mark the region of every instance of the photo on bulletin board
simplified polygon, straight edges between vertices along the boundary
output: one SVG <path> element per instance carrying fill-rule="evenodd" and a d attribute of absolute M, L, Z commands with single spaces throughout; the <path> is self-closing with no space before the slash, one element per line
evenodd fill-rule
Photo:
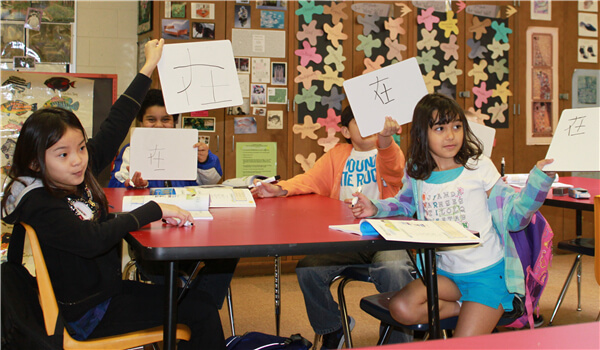
<path fill-rule="evenodd" d="M 26 56 L 17 56 L 13 57 L 13 69 L 34 69 L 35 67 L 35 61 L 34 57 Z"/>
<path fill-rule="evenodd" d="M 598 1 L 596 0 L 579 0 L 578 3 L 578 10 L 581 11 L 594 12 L 598 12 Z"/>
<path fill-rule="evenodd" d="M 271 104 L 287 104 L 287 88 L 275 88 L 269 87 L 268 90 L 268 103 Z"/>
<path fill-rule="evenodd" d="M 250 58 L 248 57 L 235 57 L 235 62 L 238 73 L 249 74 L 250 72 Z"/>
<path fill-rule="evenodd" d="M 238 74 L 238 78 L 241 92 L 243 98 L 244 97 L 249 98 L 250 96 L 250 79 L 248 74 Z"/>
<path fill-rule="evenodd" d="M 27 15 L 27 19 L 24 26 L 28 29 L 38 31 L 40 30 L 40 26 L 42 19 L 43 11 L 39 9 L 31 8 L 29 8 L 28 11 Z"/>
<path fill-rule="evenodd" d="M 253 112 L 252 114 L 256 116 L 263 116 L 263 117 L 267 115 L 267 109 L 264 107 L 255 107 L 253 108 Z"/>
<path fill-rule="evenodd" d="M 214 8 L 214 4 L 208 3 L 199 3 L 191 2 L 191 19 L 198 19 L 213 20 L 215 19 Z"/>
<path fill-rule="evenodd" d="M 203 143 L 207 145 L 211 144 L 210 143 L 210 136 L 204 135 L 199 135 L 198 138 L 198 142 Z"/>
<path fill-rule="evenodd" d="M 598 37 L 598 15 L 593 13 L 583 13 L 578 13 L 579 33 L 578 31 L 579 36 L 594 37 Z"/>
<path fill-rule="evenodd" d="M 27 30 L 28 52 L 36 53 L 39 58 L 39 62 L 58 62 L 62 63 L 73 62 L 72 57 L 72 24 L 56 24 L 42 23 L 40 27 L 40 31 Z"/>
<path fill-rule="evenodd" d="M 270 70 L 270 58 L 252 57 L 252 64 L 251 81 L 255 83 L 271 83 Z"/>
<path fill-rule="evenodd" d="M 22 22 L 18 23 L 8 23 L 4 22 L 0 24 L 1 34 L 0 39 L 0 44 L 2 48 L 1 53 L 1 59 L 11 59 L 16 56 L 25 56 L 24 48 L 26 47 L 25 42 L 25 29 Z"/>
<path fill-rule="evenodd" d="M 230 115 L 249 115 L 250 113 L 250 106 L 249 99 L 247 98 L 243 98 L 243 104 L 239 106 L 231 107 L 230 106 L 227 110 L 227 114 Z"/>
<path fill-rule="evenodd" d="M 285 29 L 285 19 L 284 12 L 280 11 L 261 11 L 260 16 L 260 28 L 277 29 Z"/>
<path fill-rule="evenodd" d="M 267 85 L 265 84 L 252 84 L 251 87 L 251 92 L 250 105 L 253 106 L 266 106 L 267 102 Z"/>
<path fill-rule="evenodd" d="M 551 0 L 532 0 L 531 3 L 530 18 L 533 20 L 540 20 L 551 21 L 552 17 L 551 8 Z"/>
<path fill-rule="evenodd" d="M 578 62 L 587 63 L 598 63 L 598 40 L 594 39 L 588 39 L 578 38 Z"/>
<path fill-rule="evenodd" d="M 278 111 L 268 111 L 267 114 L 267 123 L 266 128 L 269 129 L 283 129 L 283 111 L 276 110 Z"/>
<path fill-rule="evenodd" d="M 582 69 L 575 69 L 572 80 L 572 108 L 600 107 L 600 70 Z"/>
<path fill-rule="evenodd" d="M 287 85 L 287 74 L 286 76 L 287 68 L 287 63 L 283 62 L 272 62 L 271 65 L 271 84 L 274 85 Z"/>
<path fill-rule="evenodd" d="M 235 5 L 234 20 L 234 28 L 251 28 L 251 5 Z"/>
<path fill-rule="evenodd" d="M 285 10 L 287 5 L 286 0 L 256 0 L 256 5 L 257 9 L 270 9 L 281 10 Z"/>
<path fill-rule="evenodd" d="M 192 22 L 192 38 L 197 39 L 215 39 L 215 23 L 196 22 Z"/>
<path fill-rule="evenodd" d="M 147 0 L 138 1 L 138 25 L 137 34 L 139 35 L 148 32 L 152 30 L 152 11 L 153 1 Z"/>
<path fill-rule="evenodd" d="M 172 2 L 171 9 L 171 14 L 172 18 L 186 18 L 186 3 L 184 2 Z"/>
<path fill-rule="evenodd" d="M 244 117 L 234 117 L 234 134 L 257 134 L 257 123 L 255 118 L 251 116 Z"/>
<path fill-rule="evenodd" d="M 166 39 L 174 39 L 189 40 L 189 22 L 190 21 L 186 20 L 162 19 L 162 37 Z"/>
<path fill-rule="evenodd" d="M 215 117 L 183 117 L 183 128 L 197 129 L 198 131 L 207 132 L 215 132 L 216 122 Z"/>

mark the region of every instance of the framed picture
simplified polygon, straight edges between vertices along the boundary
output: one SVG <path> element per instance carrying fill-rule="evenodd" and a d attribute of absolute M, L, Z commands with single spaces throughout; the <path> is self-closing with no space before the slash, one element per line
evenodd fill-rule
<path fill-rule="evenodd" d="M 572 80 L 572 108 L 577 108 L 600 107 L 600 70 L 582 69 L 575 69 Z"/>
<path fill-rule="evenodd" d="M 35 61 L 34 57 L 24 56 L 17 56 L 13 57 L 13 69 L 34 69 L 35 67 Z"/>
<path fill-rule="evenodd" d="M 143 0 L 138 2 L 138 27 L 137 34 L 139 35 L 148 32 L 152 30 L 152 9 L 153 1 L 147 0 Z"/>
<path fill-rule="evenodd" d="M 199 3 L 191 2 L 191 18 L 196 19 L 213 20 L 215 19 L 214 8 L 214 4 L 210 3 Z"/>
<path fill-rule="evenodd" d="M 251 5 L 235 5 L 234 20 L 234 28 L 251 28 Z"/>
<path fill-rule="evenodd" d="M 578 41 L 577 51 L 578 57 L 578 62 L 589 63 L 598 63 L 598 39 L 587 39 L 579 38 Z"/>
<path fill-rule="evenodd" d="M 40 26 L 42 19 L 43 11 L 39 9 L 31 8 L 29 8 L 28 11 L 27 16 L 27 20 L 25 23 L 25 28 L 32 30 L 38 31 L 40 30 Z"/>
<path fill-rule="evenodd" d="M 197 22 L 192 22 L 192 38 L 197 39 L 215 39 L 215 23 Z"/>
<path fill-rule="evenodd" d="M 273 88 L 269 87 L 268 90 L 268 103 L 271 104 L 286 104 L 287 102 L 287 88 Z"/>
<path fill-rule="evenodd" d="M 551 0 L 531 0 L 530 18 L 533 20 L 540 20 L 551 21 L 552 17 L 551 8 Z"/>
<path fill-rule="evenodd" d="M 248 57 L 235 57 L 235 62 L 238 73 L 247 74 L 251 73 L 250 72 L 250 58 Z"/>
<path fill-rule="evenodd" d="M 171 9 L 171 17 L 174 18 L 186 18 L 186 3 L 184 2 L 172 2 Z"/>
<path fill-rule="evenodd" d="M 216 122 L 216 118 L 212 117 L 183 117 L 183 128 L 191 128 L 196 129 L 203 132 L 215 132 Z"/>
<path fill-rule="evenodd" d="M 162 37 L 166 39 L 176 39 L 189 40 L 189 20 L 162 19 Z"/>
<path fill-rule="evenodd" d="M 287 85 L 287 63 L 283 62 L 272 62 L 271 65 L 271 84 L 274 85 Z"/>
<path fill-rule="evenodd" d="M 594 12 L 598 12 L 598 1 L 583 0 L 579 0 L 578 3 L 578 10 L 581 11 Z"/>

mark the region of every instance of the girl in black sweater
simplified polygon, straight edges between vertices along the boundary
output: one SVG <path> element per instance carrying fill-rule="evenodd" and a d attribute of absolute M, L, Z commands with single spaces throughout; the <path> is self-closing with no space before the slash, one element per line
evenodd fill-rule
<path fill-rule="evenodd" d="M 2 219 L 9 224 L 15 224 L 8 253 L 8 260 L 20 261 L 25 231 L 19 222 L 27 223 L 36 229 L 62 315 L 67 323 L 69 332 L 75 339 L 82 340 L 139 330 L 161 325 L 164 317 L 163 287 L 121 279 L 120 243 L 127 233 L 162 218 L 171 224 L 180 225 L 194 220 L 190 213 L 175 206 L 151 202 L 127 214 L 108 220 L 108 205 L 106 197 L 94 176 L 111 163 L 130 126 L 151 83 L 150 77 L 161 57 L 164 39 L 148 41 L 145 48 L 146 63 L 125 92 L 112 107 L 108 118 L 103 122 L 97 135 L 89 141 L 78 118 L 70 111 L 58 108 L 47 108 L 34 112 L 23 125 L 15 149 L 13 164 L 9 173 L 9 181 L 2 203 Z M 179 322 L 187 324 L 192 330 L 191 341 L 179 343 L 179 349 L 225 349 L 224 338 L 218 312 L 209 295 L 196 291 L 190 291 L 179 305 Z"/>

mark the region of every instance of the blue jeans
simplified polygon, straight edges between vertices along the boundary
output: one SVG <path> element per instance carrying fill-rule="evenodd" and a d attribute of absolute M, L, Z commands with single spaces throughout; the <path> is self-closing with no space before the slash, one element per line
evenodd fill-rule
<path fill-rule="evenodd" d="M 340 274 L 347 266 L 367 267 L 373 282 L 379 292 L 397 291 L 401 289 L 413 279 L 410 273 L 414 268 L 405 250 L 397 250 L 393 251 L 361 252 L 340 253 L 321 255 L 308 255 L 298 263 L 296 270 L 298 280 L 303 294 L 310 323 L 316 334 L 327 334 L 338 330 L 342 327 L 339 309 L 330 291 L 330 283 L 332 279 Z M 399 335 L 392 334 L 391 340 L 397 342 L 412 341 L 412 335 L 398 331 Z"/>

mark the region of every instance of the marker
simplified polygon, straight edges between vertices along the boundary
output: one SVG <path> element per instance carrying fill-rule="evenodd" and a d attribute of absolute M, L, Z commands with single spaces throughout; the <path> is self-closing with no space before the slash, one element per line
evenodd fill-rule
<path fill-rule="evenodd" d="M 501 176 L 504 176 L 505 174 L 505 161 L 504 157 L 502 157 L 501 162 Z"/>
<path fill-rule="evenodd" d="M 359 197 L 357 196 L 355 197 L 353 197 L 352 200 L 351 204 L 353 208 L 356 205 L 359 199 Z M 358 187 L 356 192 L 361 193 L 362 193 L 362 186 L 360 186 Z"/>
<path fill-rule="evenodd" d="M 263 183 L 272 183 L 277 181 L 280 179 L 280 175 L 276 175 L 263 180 L 262 180 L 256 184 L 251 184 L 247 187 L 250 188 L 252 188 L 263 185 L 261 184 Z"/>

